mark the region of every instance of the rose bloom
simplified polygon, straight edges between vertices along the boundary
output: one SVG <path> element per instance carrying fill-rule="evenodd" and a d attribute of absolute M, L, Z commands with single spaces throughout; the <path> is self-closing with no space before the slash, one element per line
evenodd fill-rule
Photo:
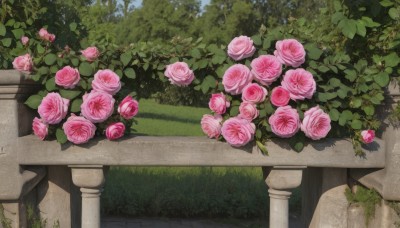
<path fill-rule="evenodd" d="M 300 127 L 300 119 L 297 110 L 289 106 L 284 106 L 278 108 L 273 115 L 271 115 L 269 119 L 269 123 L 271 127 L 272 132 L 276 134 L 278 136 L 284 138 L 289 138 L 293 136 L 299 131 Z"/>
<path fill-rule="evenodd" d="M 217 114 L 216 114 L 213 116 L 208 114 L 204 114 L 201 120 L 201 127 L 204 133 L 210 138 L 217 138 L 220 136 L 221 132 L 221 123 L 223 119 L 221 115 Z"/>
<path fill-rule="evenodd" d="M 128 119 L 132 119 L 137 114 L 139 109 L 139 105 L 138 101 L 137 101 L 130 96 L 126 96 L 121 102 L 118 107 L 118 110 L 117 110 L 123 118 Z"/>
<path fill-rule="evenodd" d="M 59 86 L 61 86 L 68 89 L 72 89 L 79 83 L 80 79 L 80 75 L 78 69 L 70 67 L 71 66 L 66 66 L 60 70 L 56 72 L 55 79 L 55 83 Z"/>
<path fill-rule="evenodd" d="M 121 122 L 116 122 L 118 123 L 113 123 L 109 125 L 106 129 L 105 134 L 107 139 L 110 140 L 114 140 L 120 138 L 124 135 L 125 131 L 125 125 Z"/>
<path fill-rule="evenodd" d="M 246 145 L 249 142 L 254 139 L 255 128 L 256 130 L 254 123 L 253 123 L 248 120 L 238 117 L 234 117 L 229 119 L 224 122 L 221 129 L 222 135 L 229 144 L 235 147 L 238 147 Z"/>
<path fill-rule="evenodd" d="M 219 93 L 215 94 L 212 94 L 212 96 L 208 104 L 210 109 L 214 112 L 218 114 L 223 114 L 226 112 L 226 108 L 230 107 L 230 102 L 228 101 L 223 93 Z"/>
<path fill-rule="evenodd" d="M 35 135 L 41 139 L 42 141 L 48 134 L 48 124 L 44 123 L 44 121 L 36 117 L 35 117 L 32 123 L 32 129 Z"/>
<path fill-rule="evenodd" d="M 306 53 L 302 44 L 296 40 L 294 39 L 284 39 L 286 40 L 277 41 L 276 45 L 276 49 L 274 53 L 274 55 L 278 58 L 281 63 L 287 65 L 287 66 L 298 67 L 305 62 L 305 57 Z"/>
<path fill-rule="evenodd" d="M 252 61 L 251 64 L 252 72 L 254 76 L 254 79 L 260 83 L 261 84 L 267 86 L 271 84 L 278 79 L 282 72 L 282 65 L 276 57 L 272 55 L 262 55 Z"/>
<path fill-rule="evenodd" d="M 304 118 L 301 126 L 301 130 L 305 133 L 306 136 L 314 140 L 318 140 L 325 137 L 329 132 L 331 128 L 331 120 L 328 114 L 324 112 L 323 111 L 323 110 L 319 108 L 319 105 L 308 110 L 304 113 Z"/>
<path fill-rule="evenodd" d="M 29 42 L 29 38 L 25 36 L 22 36 L 21 38 L 21 42 L 24 46 L 28 44 Z"/>
<path fill-rule="evenodd" d="M 121 84 L 120 79 L 118 75 L 112 71 L 108 69 L 104 69 L 106 70 L 100 70 L 94 75 L 94 79 L 92 82 L 92 86 L 93 90 L 107 93 L 111 95 L 115 95 L 121 88 Z"/>
<path fill-rule="evenodd" d="M 290 94 L 291 99 L 296 101 L 297 100 L 311 99 L 316 90 L 316 83 L 311 73 L 301 68 L 293 70 L 288 70 L 284 76 L 282 81 L 281 83 L 283 88 L 287 90 Z"/>
<path fill-rule="evenodd" d="M 236 37 L 229 43 L 227 52 L 229 57 L 230 57 L 236 61 L 252 56 L 256 50 L 253 44 L 253 42 L 250 37 L 244 36 L 238 36 L 240 37 Z"/>
<path fill-rule="evenodd" d="M 13 64 L 13 68 L 19 71 L 24 71 L 29 72 L 32 70 L 33 66 L 32 58 L 31 58 L 30 54 L 24 54 L 26 55 L 19 56 L 15 58 L 12 64 Z"/>
<path fill-rule="evenodd" d="M 43 121 L 48 124 L 58 124 L 64 119 L 68 112 L 69 100 L 61 97 L 62 96 L 58 93 L 52 92 L 53 93 L 49 93 L 42 99 L 41 103 L 38 108 L 38 112 Z"/>
<path fill-rule="evenodd" d="M 253 103 L 244 101 L 244 102 L 241 103 L 239 107 L 239 113 L 238 117 L 251 121 L 256 118 L 258 117 L 259 113 L 258 109 L 257 109 L 255 104 Z"/>
<path fill-rule="evenodd" d="M 364 130 L 361 132 L 362 140 L 363 142 L 368 144 L 369 143 L 373 142 L 373 141 L 375 137 L 375 131 L 373 130 Z"/>
<path fill-rule="evenodd" d="M 281 86 L 278 86 L 273 89 L 270 96 L 271 103 L 276 106 L 279 107 L 288 105 L 288 104 L 290 100 L 290 93 L 285 89 Z"/>
<path fill-rule="evenodd" d="M 97 48 L 93 46 L 94 47 L 89 47 L 84 50 L 81 50 L 82 55 L 86 58 L 87 61 L 92 62 L 96 60 L 100 55 L 100 53 Z"/>
<path fill-rule="evenodd" d="M 253 103 L 260 103 L 264 101 L 268 93 L 268 91 L 263 87 L 256 83 L 249 83 L 243 90 L 242 95 L 242 99 L 243 101 L 247 101 Z"/>
<path fill-rule="evenodd" d="M 49 42 L 54 42 L 55 38 L 55 35 L 48 32 L 46 28 L 41 28 L 39 31 L 39 36 L 42 40 L 51 41 Z"/>
<path fill-rule="evenodd" d="M 223 77 L 222 83 L 224 86 L 225 91 L 233 95 L 241 94 L 245 86 L 247 86 L 252 80 L 252 75 L 248 67 L 244 65 L 240 64 L 235 64 L 227 69 L 224 74 Z"/>
<path fill-rule="evenodd" d="M 93 123 L 99 123 L 104 121 L 109 118 L 112 114 L 114 110 L 114 106 L 115 100 L 110 94 L 102 92 L 92 90 L 89 94 L 85 94 L 83 97 L 83 102 L 81 105 L 81 112 L 84 117 Z"/>
<path fill-rule="evenodd" d="M 82 144 L 87 142 L 92 138 L 94 137 L 96 129 L 96 127 L 93 123 L 81 116 L 76 116 L 72 114 L 63 125 L 63 129 L 69 141 L 75 144 Z"/>
<path fill-rule="evenodd" d="M 188 64 L 184 62 L 176 62 L 174 63 L 166 66 L 166 69 L 164 73 L 171 83 L 172 84 L 179 86 L 188 86 L 195 78 L 193 71 L 189 68 Z"/>

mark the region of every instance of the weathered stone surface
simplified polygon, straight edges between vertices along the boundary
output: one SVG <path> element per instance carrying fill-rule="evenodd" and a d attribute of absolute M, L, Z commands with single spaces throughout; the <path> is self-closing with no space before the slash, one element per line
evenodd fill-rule
<path fill-rule="evenodd" d="M 344 194 L 345 190 L 349 186 L 343 185 L 331 189 L 323 193 L 320 199 L 309 227 L 312 228 L 347 228 L 347 214 L 348 202 Z"/>
<path fill-rule="evenodd" d="M 33 136 L 18 137 L 18 144 L 3 149 L 8 150 L 16 149 L 20 164 L 49 165 L 128 165 L 155 166 L 159 165 L 182 166 L 203 166 L 207 165 L 216 166 L 293 166 L 322 167 L 384 167 L 384 148 L 382 141 L 377 140 L 376 145 L 371 147 L 365 158 L 358 157 L 353 154 L 351 142 L 345 139 L 327 139 L 313 142 L 307 145 L 302 152 L 298 153 L 290 149 L 287 140 L 276 140 L 266 143 L 270 156 L 265 156 L 257 148 L 250 145 L 243 148 L 234 148 L 225 143 L 200 137 L 131 137 L 116 141 L 110 141 L 99 139 L 95 139 L 84 145 L 73 145 L 69 143 L 61 146 L 55 141 L 42 142 Z"/>
<path fill-rule="evenodd" d="M 368 221 L 368 226 L 364 212 L 364 208 L 360 205 L 356 203 L 349 206 L 348 211 L 348 227 L 351 228 L 396 228 L 396 223 L 400 222 L 400 219 L 396 212 L 387 204 L 383 199 L 382 202 L 375 206 L 375 213 L 372 218 Z"/>

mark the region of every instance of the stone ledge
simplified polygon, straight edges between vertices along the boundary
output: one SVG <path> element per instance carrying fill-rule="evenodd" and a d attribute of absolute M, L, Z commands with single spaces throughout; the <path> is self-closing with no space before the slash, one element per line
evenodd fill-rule
<path fill-rule="evenodd" d="M 18 162 L 22 165 L 123 165 L 150 166 L 297 166 L 351 168 L 383 168 L 385 164 L 385 145 L 383 141 L 378 139 L 366 149 L 366 156 L 361 158 L 354 155 L 351 141 L 344 139 L 326 139 L 308 143 L 301 153 L 293 152 L 285 140 L 273 140 L 266 144 L 270 156 L 263 155 L 257 148 L 252 145 L 240 148 L 234 148 L 225 143 L 201 137 L 154 137 L 148 136 L 126 137 L 118 141 L 112 142 L 100 139 L 93 140 L 87 144 L 79 146 L 68 143 L 61 146 L 55 141 L 47 141 L 43 142 L 31 135 L 18 138 L 16 144 L 4 146 L 3 150 L 14 150 L 18 155 Z"/>

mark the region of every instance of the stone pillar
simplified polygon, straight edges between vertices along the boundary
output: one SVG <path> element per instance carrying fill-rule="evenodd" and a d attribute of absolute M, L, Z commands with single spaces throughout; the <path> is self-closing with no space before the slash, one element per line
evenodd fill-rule
<path fill-rule="evenodd" d="M 82 224 L 81 228 L 100 228 L 100 197 L 103 187 L 105 180 L 105 170 L 103 166 L 70 166 L 72 173 L 72 179 L 74 184 L 79 187 L 82 194 L 82 219 L 81 217 Z"/>
<path fill-rule="evenodd" d="M 291 194 L 292 194 L 290 190 L 298 187 L 301 183 L 303 169 L 306 167 L 263 167 L 264 178 L 266 177 L 265 181 L 269 188 L 268 192 L 270 197 L 270 216 L 269 227 L 289 228 L 289 199 Z"/>
<path fill-rule="evenodd" d="M 47 170 L 48 173 L 45 179 L 40 182 L 38 186 L 38 206 L 40 213 L 41 218 L 46 220 L 47 224 L 51 227 L 55 224 L 59 224 L 60 227 L 80 227 L 80 222 L 73 218 L 72 214 L 76 211 L 80 212 L 80 206 L 76 209 L 76 202 L 74 202 L 72 194 L 74 193 L 73 188 L 77 188 L 72 183 L 71 170 L 66 166 L 48 166 Z"/>
<path fill-rule="evenodd" d="M 31 132 L 32 121 L 34 114 L 33 110 L 30 110 L 27 106 L 23 104 L 26 98 L 37 90 L 36 84 L 25 75 L 13 70 L 0 70 L 0 105 L 1 109 L 0 116 L 0 124 L 1 128 L 0 135 L 0 203 L 3 204 L 5 216 L 12 220 L 12 227 L 26 227 L 26 206 L 24 202 L 23 197 L 30 192 L 45 175 L 45 171 L 44 167 L 34 167 L 20 166 L 18 162 L 18 155 L 14 148 L 17 144 L 18 137 L 26 135 Z"/>

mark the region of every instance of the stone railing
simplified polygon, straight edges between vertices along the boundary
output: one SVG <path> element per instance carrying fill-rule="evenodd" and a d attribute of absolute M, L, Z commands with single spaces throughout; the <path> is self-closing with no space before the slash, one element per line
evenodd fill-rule
<path fill-rule="evenodd" d="M 25 98 L 37 88 L 28 79 L 15 71 L 0 71 L 0 127 L 0 202 L 3 206 L 5 217 L 11 219 L 13 227 L 26 227 L 26 206 L 29 201 L 39 208 L 41 216 L 47 219 L 47 224 L 51 225 L 56 221 L 63 227 L 75 227 L 96 228 L 100 227 L 100 196 L 105 180 L 105 172 L 109 166 L 118 165 L 149 166 L 249 166 L 262 167 L 270 198 L 270 227 L 288 228 L 288 201 L 292 189 L 302 185 L 303 199 L 303 226 L 308 227 L 346 227 L 353 222 L 348 215 L 348 204 L 344 195 L 344 189 L 348 187 L 349 179 L 356 180 L 369 187 L 377 189 L 384 199 L 400 201 L 400 194 L 396 193 L 400 186 L 400 148 L 396 139 L 400 138 L 398 130 L 387 125 L 382 138 L 364 148 L 366 156 L 361 158 L 354 155 L 351 142 L 346 139 L 327 139 L 308 143 L 301 153 L 294 152 L 284 140 L 275 140 L 267 143 L 269 156 L 263 155 L 255 146 L 251 145 L 238 149 L 231 147 L 227 144 L 200 137 L 127 137 L 116 142 L 98 139 L 81 146 L 69 144 L 60 145 L 54 141 L 41 141 L 29 134 L 33 113 L 22 104 Z M 385 118 L 386 112 L 382 112 L 382 118 Z M 385 221 L 378 220 L 378 225 Z"/>

